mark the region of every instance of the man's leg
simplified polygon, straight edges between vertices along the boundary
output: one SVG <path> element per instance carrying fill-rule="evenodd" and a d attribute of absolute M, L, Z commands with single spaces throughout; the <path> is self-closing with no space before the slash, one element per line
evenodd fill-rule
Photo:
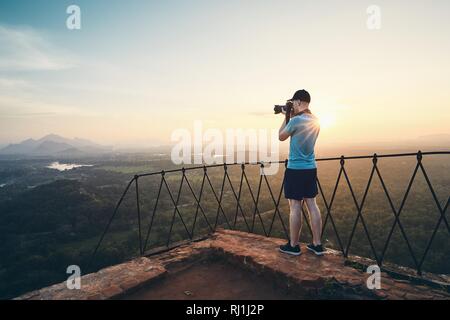
<path fill-rule="evenodd" d="M 308 209 L 311 226 L 313 235 L 313 244 L 317 246 L 317 245 L 321 245 L 322 222 L 320 211 L 319 207 L 318 207 L 316 202 L 316 198 L 304 198 L 305 201 Z"/>
<path fill-rule="evenodd" d="M 302 226 L 302 215 L 301 211 L 302 201 L 300 200 L 295 200 L 289 199 L 290 213 L 290 242 L 292 247 L 294 247 L 299 244 L 299 239 Z"/>

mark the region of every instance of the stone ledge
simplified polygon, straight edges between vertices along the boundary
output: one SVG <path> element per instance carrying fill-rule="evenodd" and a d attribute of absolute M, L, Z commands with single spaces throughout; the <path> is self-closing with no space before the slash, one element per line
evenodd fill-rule
<path fill-rule="evenodd" d="M 396 280 L 386 273 L 382 273 L 381 290 L 368 290 L 366 284 L 368 274 L 345 264 L 346 259 L 332 249 L 324 257 L 317 257 L 306 251 L 302 244 L 303 255 L 297 257 L 281 254 L 277 247 L 286 240 L 265 237 L 259 235 L 221 229 L 205 240 L 189 243 L 153 256 L 140 258 L 128 262 L 103 269 L 95 273 L 82 276 L 82 290 L 68 290 L 65 282 L 26 294 L 16 299 L 81 299 L 114 299 L 122 297 L 144 286 L 149 286 L 150 290 L 152 282 L 202 261 L 210 259 L 223 259 L 240 267 L 252 270 L 260 276 L 262 281 L 273 281 L 275 285 L 285 288 L 303 298 L 314 299 L 330 298 L 357 299 L 450 299 L 449 293 L 423 285 L 419 286 L 404 280 Z"/>
<path fill-rule="evenodd" d="M 69 290 L 64 282 L 55 285 L 31 292 L 16 298 L 16 300 L 96 300 L 113 299 L 121 296 L 148 284 L 152 281 L 166 274 L 166 269 L 161 265 L 145 257 L 141 257 L 131 261 L 103 269 L 95 273 L 89 274 L 81 277 L 81 289 L 77 290 Z"/>
<path fill-rule="evenodd" d="M 242 265 L 247 266 L 258 272 L 263 272 L 276 275 L 280 278 L 279 284 L 287 283 L 296 290 L 303 294 L 310 293 L 310 298 L 333 298 L 333 291 L 344 298 L 377 299 L 450 299 L 450 294 L 426 285 L 417 285 L 410 281 L 393 279 L 388 273 L 382 272 L 381 290 L 369 290 L 366 285 L 366 281 L 369 275 L 362 271 L 349 266 L 346 259 L 336 251 L 330 249 L 324 257 L 317 257 L 307 251 L 304 244 L 302 247 L 302 255 L 298 257 L 282 254 L 277 251 L 277 246 L 286 243 L 281 239 L 267 238 L 262 236 L 227 230 L 219 230 L 210 246 L 218 252 Z"/>

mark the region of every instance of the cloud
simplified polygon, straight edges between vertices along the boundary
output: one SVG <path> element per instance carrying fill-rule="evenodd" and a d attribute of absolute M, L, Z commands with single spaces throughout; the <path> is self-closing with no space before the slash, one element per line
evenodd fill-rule
<path fill-rule="evenodd" d="M 0 24 L 0 70 L 15 71 L 52 71 L 68 69 L 74 67 L 75 63 L 65 54 L 53 46 L 45 37 L 42 33 L 38 32 L 31 28 L 25 27 L 7 27 Z"/>
<path fill-rule="evenodd" d="M 28 87 L 29 85 L 27 81 L 19 79 L 1 78 L 0 79 L 0 90 L 3 88 L 21 88 Z"/>
<path fill-rule="evenodd" d="M 34 112 L 31 112 L 27 113 L 19 113 L 0 115 L 0 119 L 6 119 L 11 118 L 9 119 L 22 118 L 32 118 L 34 119 L 40 117 L 48 117 L 57 116 L 58 114 L 54 112 L 44 112 L 38 113 L 40 112 L 32 113 Z"/>
<path fill-rule="evenodd" d="M 65 117 L 98 117 L 105 116 L 101 113 L 97 112 L 92 108 L 81 109 L 75 104 L 66 103 L 64 104 L 44 101 L 43 99 L 37 99 L 32 96 L 19 96 L 17 95 L 11 96 L 0 94 L 0 119 L 18 118 L 31 117 L 29 118 L 42 117 L 52 117 L 56 116 Z"/>

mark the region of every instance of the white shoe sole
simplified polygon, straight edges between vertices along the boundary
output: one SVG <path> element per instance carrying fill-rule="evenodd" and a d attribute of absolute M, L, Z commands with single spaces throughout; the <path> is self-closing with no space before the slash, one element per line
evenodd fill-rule
<path fill-rule="evenodd" d="M 291 255 L 295 256 L 299 256 L 303 253 L 300 252 L 296 253 L 296 252 L 281 250 L 283 249 L 279 249 L 280 252 Z"/>
<path fill-rule="evenodd" d="M 318 252 L 308 247 L 307 248 L 308 250 L 312 252 L 316 255 L 318 256 L 322 256 L 324 255 L 326 251 L 322 252 Z"/>

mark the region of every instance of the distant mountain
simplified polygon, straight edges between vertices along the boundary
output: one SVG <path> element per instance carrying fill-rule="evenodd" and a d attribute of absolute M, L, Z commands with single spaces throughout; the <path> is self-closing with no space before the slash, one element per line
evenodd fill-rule
<path fill-rule="evenodd" d="M 56 155 L 60 156 L 75 155 L 79 156 L 81 155 L 94 154 L 106 152 L 112 149 L 109 147 L 100 145 L 85 139 L 78 138 L 70 139 L 54 134 L 49 134 L 37 140 L 32 139 L 28 139 L 17 144 L 11 144 L 1 149 L 0 150 L 0 155 L 34 155 L 45 156 Z"/>
<path fill-rule="evenodd" d="M 45 140 L 47 141 L 43 141 L 36 146 L 32 151 L 33 154 L 46 155 L 50 155 L 55 153 L 59 153 L 69 149 L 72 149 L 74 147 L 69 144 L 62 142 L 56 142 L 49 140 Z"/>
<path fill-rule="evenodd" d="M 29 152 L 31 150 L 37 146 L 37 141 L 33 139 L 29 139 L 24 141 L 19 144 L 11 144 L 1 149 L 0 148 L 0 153 L 3 154 L 21 154 Z"/>

